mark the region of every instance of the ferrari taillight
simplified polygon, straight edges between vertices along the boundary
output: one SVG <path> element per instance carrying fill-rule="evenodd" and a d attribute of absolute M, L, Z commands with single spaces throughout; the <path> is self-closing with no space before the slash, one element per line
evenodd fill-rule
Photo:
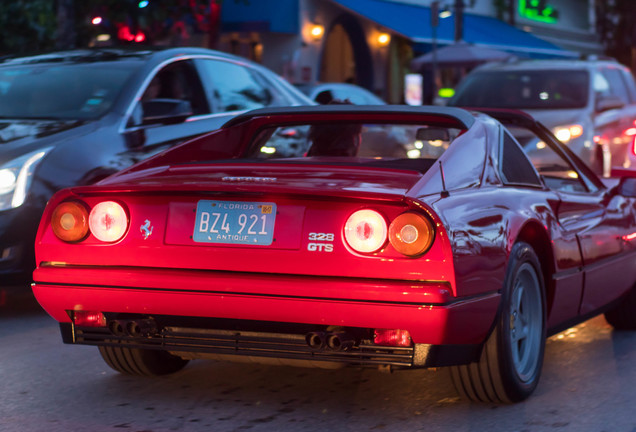
<path fill-rule="evenodd" d="M 424 216 L 418 213 L 412 212 L 407 212 L 400 215 L 393 220 L 389 227 L 389 240 L 392 246 L 399 252 L 407 256 L 417 256 L 426 252 L 433 242 L 434 236 L 434 230 L 430 221 Z"/>
<path fill-rule="evenodd" d="M 387 237 L 387 224 L 383 216 L 375 210 L 364 209 L 354 212 L 347 220 L 344 229 L 344 236 L 349 246 L 358 252 L 365 253 L 375 252 L 385 244 Z"/>
<path fill-rule="evenodd" d="M 123 237 L 128 227 L 128 217 L 125 210 L 119 203 L 112 201 L 105 201 L 94 206 L 89 215 L 89 225 L 91 233 L 99 240 L 106 242 L 115 242 Z"/>
<path fill-rule="evenodd" d="M 397 346 L 406 347 L 411 346 L 412 342 L 410 334 L 407 330 L 395 329 L 374 329 L 374 338 L 373 342 L 377 345 L 392 346 Z"/>
<path fill-rule="evenodd" d="M 73 311 L 73 321 L 76 326 L 89 327 L 106 327 L 106 319 L 103 313 L 98 311 Z"/>
<path fill-rule="evenodd" d="M 88 233 L 89 228 L 88 219 L 88 212 L 86 208 L 82 203 L 74 201 L 68 201 L 60 204 L 54 209 L 51 220 L 51 226 L 54 233 L 59 239 L 68 242 L 76 242 L 85 238 Z"/>

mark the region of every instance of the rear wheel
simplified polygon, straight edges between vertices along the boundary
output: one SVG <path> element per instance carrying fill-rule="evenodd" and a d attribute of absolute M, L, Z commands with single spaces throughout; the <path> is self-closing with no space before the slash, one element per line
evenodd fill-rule
<path fill-rule="evenodd" d="M 164 351 L 123 347 L 103 346 L 99 346 L 99 352 L 106 363 L 114 370 L 125 374 L 145 376 L 153 376 L 169 374 L 181 370 L 188 362 L 188 361 Z"/>
<path fill-rule="evenodd" d="M 479 362 L 450 368 L 452 380 L 458 392 L 464 397 L 474 401 L 498 403 L 510 403 L 522 401 L 532 393 L 538 384 L 543 362 L 546 334 L 543 280 L 541 274 L 539 262 L 533 249 L 527 243 L 519 242 L 512 249 L 502 292 L 500 312 L 496 327 L 484 345 Z"/>
<path fill-rule="evenodd" d="M 636 330 L 636 287 L 633 287 L 626 296 L 622 298 L 618 304 L 604 314 L 608 323 L 618 330 Z"/>

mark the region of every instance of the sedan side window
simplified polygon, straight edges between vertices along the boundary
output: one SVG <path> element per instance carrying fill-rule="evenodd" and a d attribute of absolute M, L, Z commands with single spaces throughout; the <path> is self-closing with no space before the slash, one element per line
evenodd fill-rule
<path fill-rule="evenodd" d="M 142 97 L 142 100 L 163 99 L 172 99 L 190 102 L 195 115 L 205 114 L 209 112 L 206 101 L 202 96 L 202 87 L 193 64 L 189 61 L 180 61 L 169 64 L 159 71 L 154 77 L 148 86 Z"/>
<path fill-rule="evenodd" d="M 620 70 L 616 68 L 605 68 L 600 71 L 606 79 L 609 84 L 609 89 L 608 87 L 609 94 L 617 97 L 627 104 L 630 103 L 628 90 L 623 79 L 622 75 Z"/>
<path fill-rule="evenodd" d="M 208 104 L 204 96 L 200 80 L 192 62 L 188 60 L 184 60 L 171 63 L 159 70 L 148 84 L 127 125 L 136 126 L 143 124 L 150 118 L 160 118 L 169 119 L 172 114 L 182 116 L 184 112 L 193 115 L 204 115 L 210 112 Z"/>
<path fill-rule="evenodd" d="M 223 112 L 240 111 L 264 107 L 272 103 L 273 97 L 269 89 L 265 87 L 256 75 L 256 72 L 245 66 L 221 60 L 204 60 L 199 62 L 202 74 L 206 75 L 205 83 L 208 99 L 214 102 L 215 112 Z"/>
<path fill-rule="evenodd" d="M 594 74 L 593 81 L 594 92 L 598 95 L 607 96 L 611 94 L 609 82 L 600 72 L 596 71 Z"/>

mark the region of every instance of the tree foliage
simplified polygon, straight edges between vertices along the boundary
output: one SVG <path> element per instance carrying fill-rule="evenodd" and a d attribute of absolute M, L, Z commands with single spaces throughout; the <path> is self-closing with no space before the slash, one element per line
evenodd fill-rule
<path fill-rule="evenodd" d="M 636 15 L 636 1 L 632 0 L 596 0 L 597 31 L 605 48 L 605 53 L 610 56 L 616 58 L 619 62 L 632 67 L 636 66 L 636 22 L 634 18 Z"/>
<path fill-rule="evenodd" d="M 9 1 L 3 0 L 0 9 L 0 55 L 12 53 L 26 53 L 54 48 L 55 42 L 56 19 L 55 2 L 48 0 L 15 0 Z"/>
<path fill-rule="evenodd" d="M 168 40 L 176 34 L 187 43 L 187 37 L 195 33 L 208 33 L 211 29 L 211 9 L 221 4 L 221 0 L 149 0 L 147 7 L 140 8 L 138 0 L 1 0 L 0 13 L 0 55 L 50 50 L 56 48 L 68 48 L 83 47 L 93 43 L 98 34 L 108 33 L 116 43 L 124 42 L 118 36 L 118 32 L 125 26 L 133 35 L 142 30 L 146 38 L 145 43 L 155 43 L 162 40 Z M 102 24 L 96 25 L 90 22 L 95 16 L 102 16 Z"/>

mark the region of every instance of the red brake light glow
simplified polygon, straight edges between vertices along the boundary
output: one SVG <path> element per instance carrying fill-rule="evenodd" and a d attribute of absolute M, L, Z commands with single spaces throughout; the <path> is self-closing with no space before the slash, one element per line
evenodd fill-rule
<path fill-rule="evenodd" d="M 349 246 L 358 252 L 365 253 L 375 252 L 385 244 L 387 237 L 387 225 L 383 216 L 376 211 L 368 209 L 359 210 L 352 214 L 347 220 L 344 229 L 345 238 Z"/>
<path fill-rule="evenodd" d="M 76 326 L 89 327 L 106 327 L 106 319 L 103 313 L 96 311 L 73 311 L 73 321 Z"/>
<path fill-rule="evenodd" d="M 417 256 L 422 254 L 427 251 L 433 242 L 434 236 L 434 230 L 430 221 L 424 216 L 418 213 L 412 212 L 406 212 L 394 219 L 389 228 L 389 240 L 392 246 L 399 252 L 407 256 Z"/>
<path fill-rule="evenodd" d="M 393 329 L 374 329 L 374 343 L 377 345 L 393 346 L 397 346 L 406 347 L 411 346 L 412 342 L 410 334 L 407 330 Z"/>
<path fill-rule="evenodd" d="M 59 239 L 68 242 L 76 242 L 85 238 L 88 233 L 88 212 L 85 206 L 79 202 L 72 201 L 68 201 L 60 204 L 54 209 L 51 220 L 51 226 L 54 233 Z"/>
<path fill-rule="evenodd" d="M 121 205 L 113 201 L 105 201 L 96 205 L 91 211 L 89 217 L 89 225 L 91 233 L 99 240 L 106 242 L 115 242 L 123 237 L 128 227 L 128 218 L 125 210 Z"/>

